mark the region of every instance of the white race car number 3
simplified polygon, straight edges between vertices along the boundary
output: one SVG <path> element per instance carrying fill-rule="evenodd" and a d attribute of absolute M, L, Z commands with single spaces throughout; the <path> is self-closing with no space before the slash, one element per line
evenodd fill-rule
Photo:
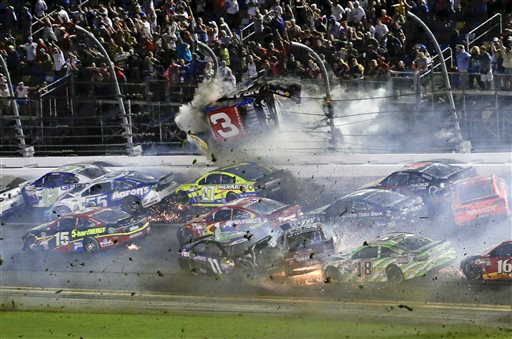
<path fill-rule="evenodd" d="M 229 138 L 237 136 L 240 132 L 239 128 L 234 124 L 232 123 L 231 119 L 227 113 L 223 112 L 219 112 L 211 115 L 210 117 L 210 122 L 214 125 L 220 124 L 221 129 L 218 129 L 217 132 L 221 137 L 225 138 Z"/>

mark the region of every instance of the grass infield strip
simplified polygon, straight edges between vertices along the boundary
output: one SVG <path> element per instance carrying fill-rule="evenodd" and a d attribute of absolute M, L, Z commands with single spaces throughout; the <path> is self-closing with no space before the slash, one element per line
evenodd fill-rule
<path fill-rule="evenodd" d="M 53 338 L 81 338 L 85 339 L 100 338 L 292 338 L 452 338 L 510 338 L 512 334 L 511 329 L 487 328 L 471 325 L 412 324 L 408 325 L 383 322 L 353 321 L 330 319 L 321 319 L 309 316 L 272 316 L 248 314 L 208 314 L 192 315 L 170 314 L 114 314 L 55 312 L 38 312 L 11 311 L 0 313 L 0 339 L 19 338 Z"/>

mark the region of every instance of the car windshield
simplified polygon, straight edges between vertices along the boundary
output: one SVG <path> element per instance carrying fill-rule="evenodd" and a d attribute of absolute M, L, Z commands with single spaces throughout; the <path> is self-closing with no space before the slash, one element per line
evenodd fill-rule
<path fill-rule="evenodd" d="M 77 185 L 72 189 L 68 192 L 68 194 L 72 194 L 73 195 L 83 190 L 84 189 L 84 185 L 81 185 L 79 184 Z"/>
<path fill-rule="evenodd" d="M 249 206 L 250 209 L 261 214 L 270 214 L 275 211 L 281 209 L 286 206 L 286 205 L 277 201 L 266 199 L 260 199 L 254 203 Z"/>
<path fill-rule="evenodd" d="M 457 171 L 458 167 L 446 164 L 440 163 L 435 163 L 430 166 L 424 170 L 422 172 L 433 177 L 444 177 L 449 175 Z"/>
<path fill-rule="evenodd" d="M 247 180 L 254 180 L 270 172 L 267 168 L 256 164 L 253 164 L 249 165 L 243 165 L 223 170 L 227 172 L 234 174 L 243 178 Z"/>
<path fill-rule="evenodd" d="M 312 245 L 319 244 L 325 241 L 325 237 L 322 231 L 317 229 L 318 230 L 313 230 L 298 234 L 288 235 L 288 246 L 290 250 L 302 248 L 306 248 Z"/>
<path fill-rule="evenodd" d="M 88 167 L 80 171 L 79 174 L 81 174 L 90 179 L 94 179 L 109 173 L 109 171 L 103 168 L 94 166 L 95 167 L 91 166 L 92 167 Z"/>
<path fill-rule="evenodd" d="M 111 223 L 115 223 L 120 220 L 125 219 L 129 217 L 129 214 L 125 212 L 118 210 L 104 210 L 94 214 L 95 218 L 103 222 L 108 224 Z"/>
<path fill-rule="evenodd" d="M 457 186 L 457 197 L 460 202 L 463 203 L 469 202 L 480 198 L 487 197 L 495 195 L 494 189 L 492 185 L 490 180 L 485 182 L 481 182 L 470 184 L 462 184 Z"/>
<path fill-rule="evenodd" d="M 395 192 L 382 190 L 379 190 L 367 196 L 365 199 L 366 200 L 370 202 L 373 202 L 379 205 L 386 206 L 392 205 L 396 203 L 401 200 L 405 199 L 404 198 L 401 194 Z"/>
<path fill-rule="evenodd" d="M 152 182 L 156 181 L 156 178 L 150 175 L 138 172 L 132 172 L 125 177 L 133 179 L 137 181 L 146 182 Z"/>
<path fill-rule="evenodd" d="M 426 238 L 425 238 L 418 236 L 409 236 L 411 237 L 407 237 L 398 243 L 398 247 L 399 247 L 408 251 L 414 251 L 419 249 L 431 243 L 432 241 Z"/>

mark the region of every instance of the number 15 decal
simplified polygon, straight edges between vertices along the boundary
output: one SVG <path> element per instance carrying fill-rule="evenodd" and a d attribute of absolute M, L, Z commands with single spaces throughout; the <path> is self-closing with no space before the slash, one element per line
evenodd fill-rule
<path fill-rule="evenodd" d="M 216 128 L 216 132 L 223 138 L 231 138 L 237 136 L 240 132 L 239 128 L 233 123 L 230 117 L 227 113 L 223 112 L 218 112 L 218 113 L 211 114 L 209 118 L 212 125 L 213 126 L 220 124 L 220 128 Z"/>

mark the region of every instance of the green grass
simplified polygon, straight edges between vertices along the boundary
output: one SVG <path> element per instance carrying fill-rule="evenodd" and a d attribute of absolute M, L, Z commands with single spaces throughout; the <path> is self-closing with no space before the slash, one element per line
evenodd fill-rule
<path fill-rule="evenodd" d="M 312 318 L 311 316 L 298 316 L 294 317 L 274 315 L 225 314 L 201 315 L 159 314 L 110 314 L 55 312 L 34 312 L 15 311 L 0 313 L 0 338 L 35 338 L 39 339 L 50 338 L 82 338 L 86 339 L 101 338 L 245 338 L 377 338 L 510 338 L 512 333 L 508 330 L 481 327 L 469 325 L 419 325 L 393 324 L 384 322 L 354 321 Z"/>

